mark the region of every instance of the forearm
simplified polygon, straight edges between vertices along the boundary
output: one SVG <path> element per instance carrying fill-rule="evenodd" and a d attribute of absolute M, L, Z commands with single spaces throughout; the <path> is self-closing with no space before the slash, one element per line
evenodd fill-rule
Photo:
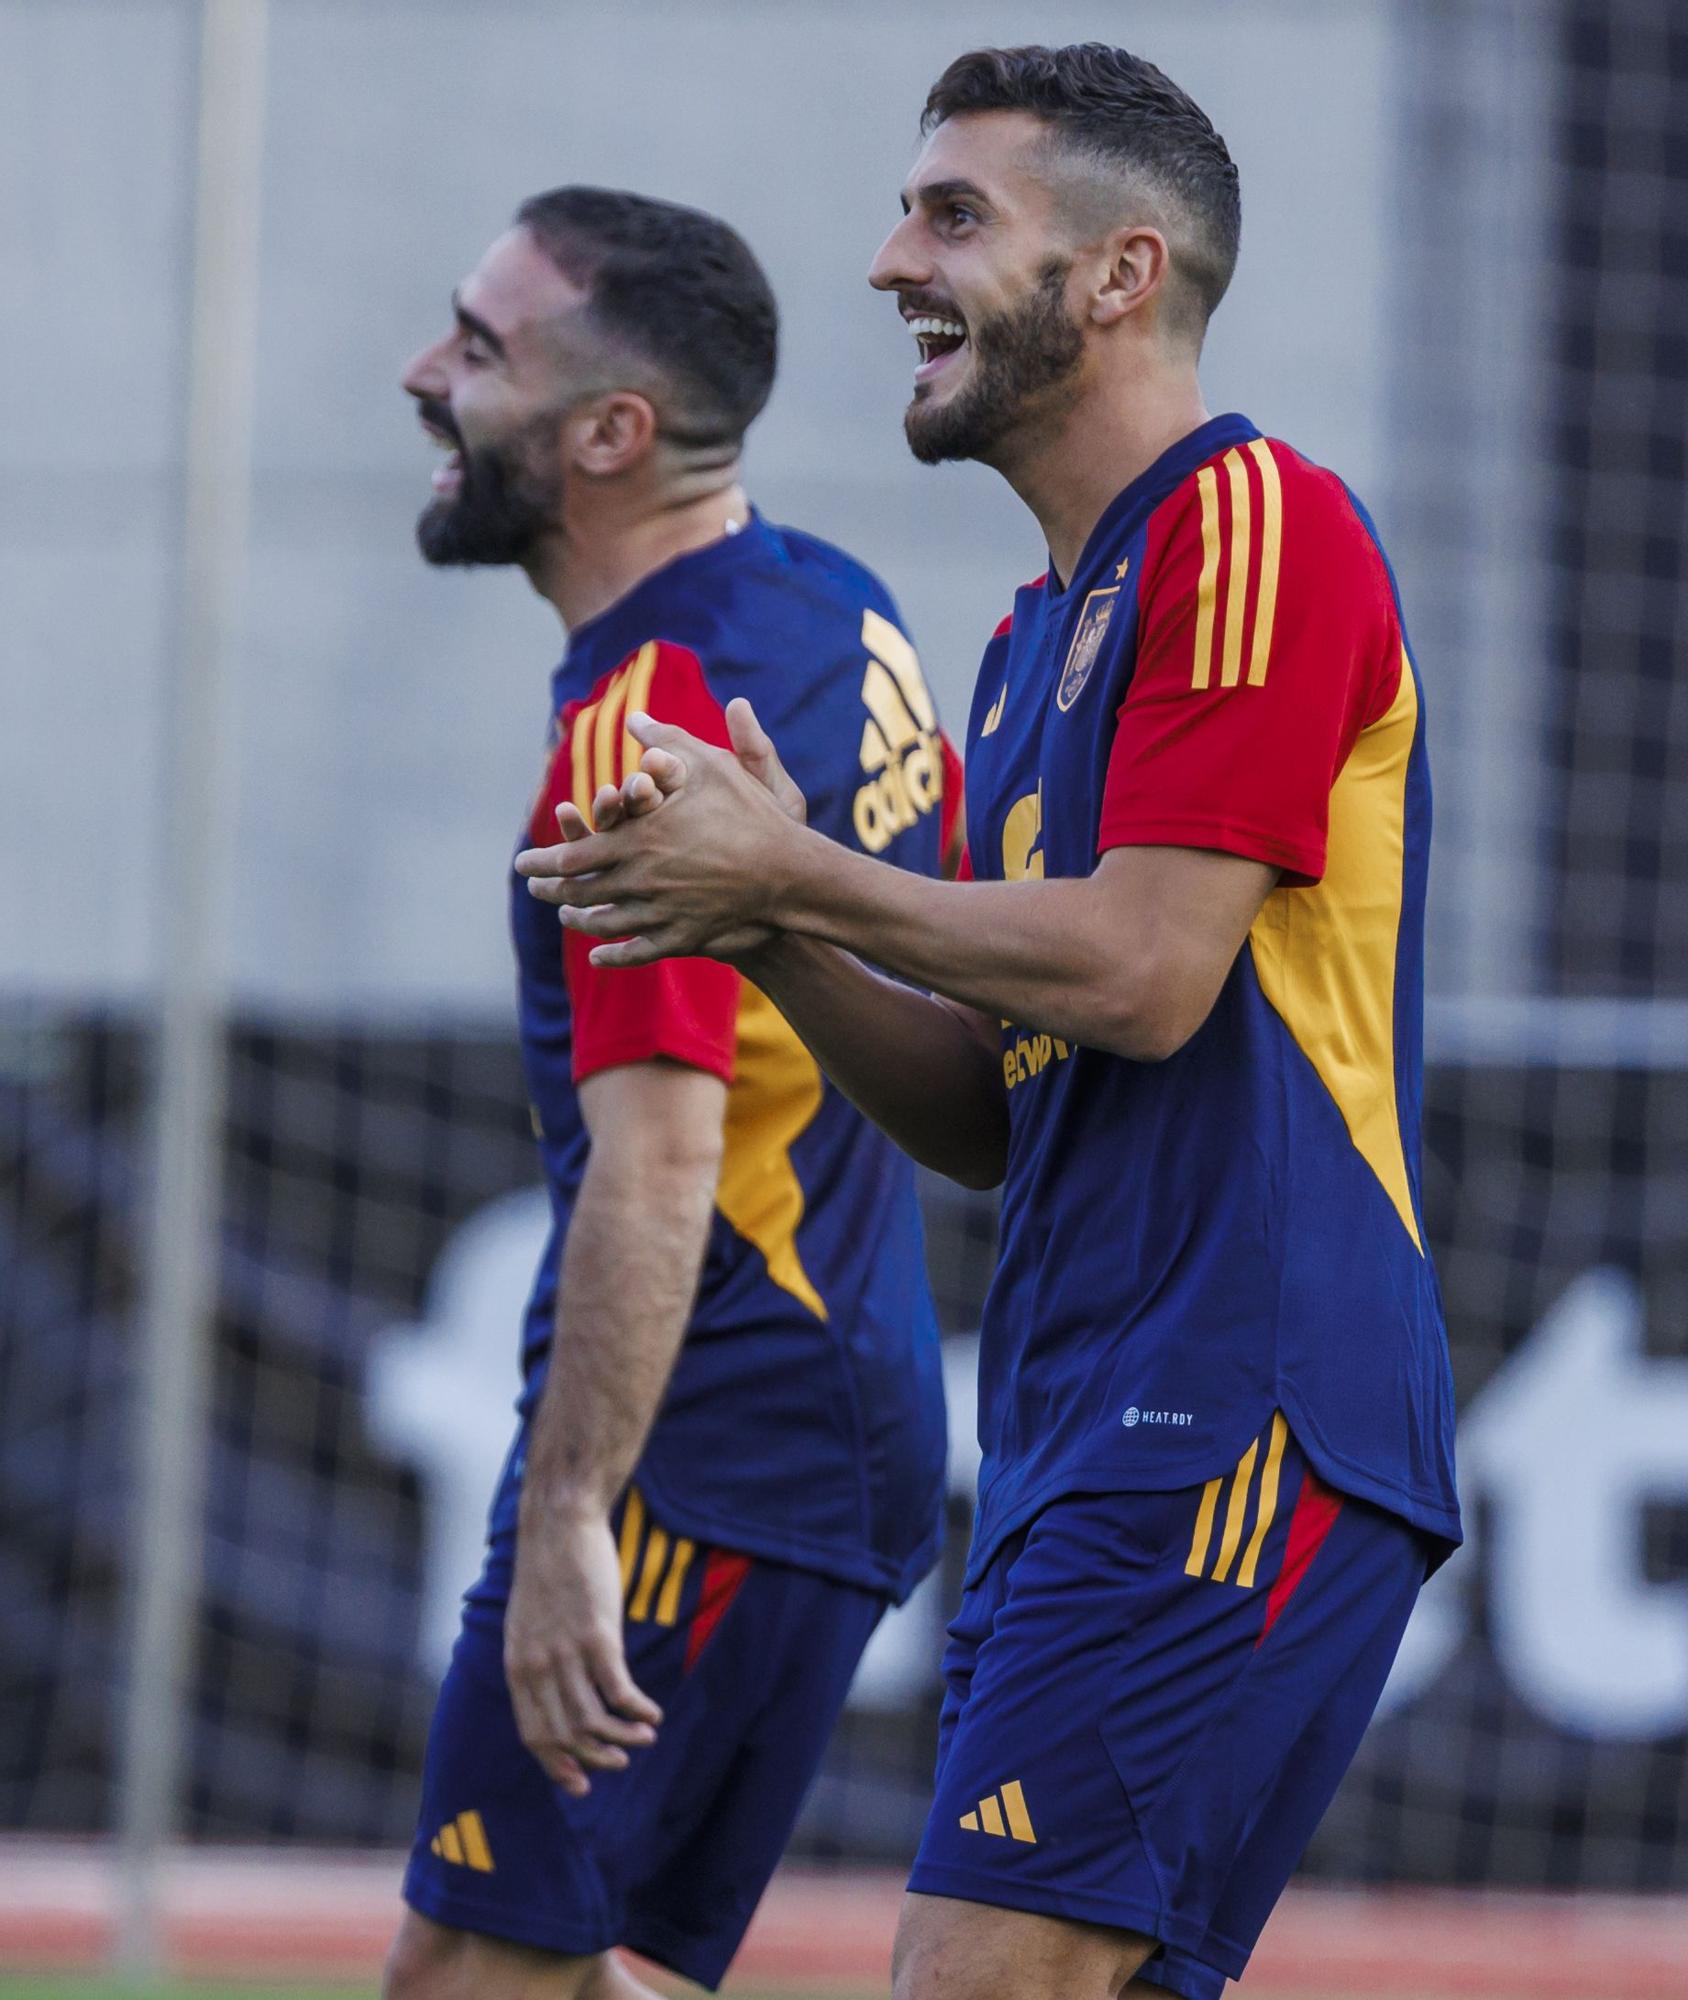
<path fill-rule="evenodd" d="M 548 1373 L 530 1436 L 522 1500 L 523 1527 L 553 1514 L 605 1514 L 632 1474 L 665 1390 L 687 1324 L 708 1235 L 719 1158 L 666 1158 L 658 1149 L 614 1155 L 595 1147 L 574 1207 L 563 1254 L 556 1325 Z"/>
<path fill-rule="evenodd" d="M 1004 1175 L 1007 1141 L 1007 1115 L 999 1046 L 945 1002 L 878 974 L 845 951 L 814 939 L 784 932 L 743 962 L 743 970 L 782 1012 L 839 1090 L 917 1162 L 971 1187 L 994 1187 Z"/>
<path fill-rule="evenodd" d="M 1130 843 L 1110 848 L 1087 875 L 964 884 L 939 881 L 885 865 L 795 823 L 726 754 L 671 730 L 666 733 L 696 766 L 661 808 L 599 835 L 576 830 L 559 848 L 529 850 L 516 863 L 541 899 L 557 904 L 568 927 L 603 940 L 591 952 L 594 965 L 626 967 L 720 951 L 761 926 L 839 947 L 982 1016 L 1137 1061 L 1163 1060 L 1185 1045 L 1208 1017 L 1280 873 L 1280 863 L 1216 848 Z M 645 743 L 662 726 L 645 723 Z"/>
<path fill-rule="evenodd" d="M 946 883 L 887 867 L 805 832 L 770 913 L 782 927 L 866 956 L 893 972 L 988 1016 L 1035 1028 L 1068 1041 L 1129 1055 L 1153 1054 L 1136 1016 L 1140 988 L 1121 967 L 1120 938 L 1097 923 L 1096 899 L 1089 879 L 1038 879 L 1012 883 Z M 1157 940 L 1146 926 L 1135 958 L 1147 971 Z"/>

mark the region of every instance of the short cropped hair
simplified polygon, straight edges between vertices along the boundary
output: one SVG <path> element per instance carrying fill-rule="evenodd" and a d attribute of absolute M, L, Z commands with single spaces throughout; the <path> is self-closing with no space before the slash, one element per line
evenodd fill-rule
<path fill-rule="evenodd" d="M 1058 148 L 1134 182 L 1157 204 L 1175 211 L 1174 273 L 1186 281 L 1199 316 L 1198 334 L 1224 295 L 1234 271 L 1240 242 L 1241 205 L 1237 170 L 1222 138 L 1196 102 L 1149 61 L 1122 49 L 1094 42 L 1057 48 L 1038 46 L 981 49 L 960 56 L 948 66 L 929 92 L 921 123 L 923 135 L 957 114 L 996 110 L 1027 111 L 1046 123 Z"/>
<path fill-rule="evenodd" d="M 654 367 L 676 400 L 665 427 L 678 442 L 697 447 L 737 446 L 770 396 L 777 363 L 778 317 L 776 302 L 764 272 L 743 239 L 723 221 L 693 208 L 620 190 L 568 185 L 524 200 L 515 217 L 564 275 L 589 293 L 587 310 L 598 326 L 642 355 Z"/>

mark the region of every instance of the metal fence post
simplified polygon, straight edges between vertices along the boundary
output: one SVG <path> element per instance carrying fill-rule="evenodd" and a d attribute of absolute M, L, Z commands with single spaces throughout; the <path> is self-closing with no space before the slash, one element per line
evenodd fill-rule
<path fill-rule="evenodd" d="M 179 1824 L 199 1584 L 213 1326 L 216 1313 L 226 1024 L 225 913 L 231 832 L 231 748 L 228 719 L 248 535 L 266 0 L 202 0 L 198 122 L 179 622 L 165 763 L 162 969 L 149 1136 L 149 1182 L 134 1431 L 137 1486 L 130 1578 L 129 1675 L 120 1746 L 118 1966 L 136 1979 L 156 1974 L 163 1960 L 162 1865 Z"/>

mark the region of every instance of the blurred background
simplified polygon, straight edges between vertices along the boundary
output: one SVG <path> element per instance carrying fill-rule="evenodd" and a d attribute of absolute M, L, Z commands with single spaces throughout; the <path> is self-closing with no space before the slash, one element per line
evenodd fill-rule
<path fill-rule="evenodd" d="M 392 1920 L 430 1706 L 512 1419 L 519 1311 L 545 1230 L 513 1033 L 503 874 L 540 768 L 557 625 L 517 574 L 428 572 L 410 538 L 433 462 L 397 387 L 404 360 L 445 326 L 449 294 L 524 195 L 571 179 L 629 186 L 721 212 L 764 258 L 785 312 L 782 378 L 748 457 L 763 510 L 851 547 L 897 592 L 952 730 L 964 726 L 976 657 L 1019 583 L 1045 566 L 1029 516 L 980 468 L 917 468 L 900 437 L 912 343 L 863 275 L 894 214 L 927 85 L 966 46 L 1105 37 L 1150 55 L 1214 116 L 1243 175 L 1244 256 L 1209 342 L 1207 396 L 1340 471 L 1372 507 L 1398 571 L 1428 697 L 1438 816 L 1431 910 L 1425 1202 L 1450 1314 L 1470 1544 L 1427 1591 L 1379 1718 L 1244 1989 L 1283 1994 L 1683 1995 L 1688 1975 L 1688 701 L 1675 659 L 1688 619 L 1688 17 L 1677 0 L 1040 0 L 1039 6 L 839 0 L 0 0 L 0 234 L 7 420 L 0 432 L 0 1990 L 50 1967 L 370 1979 Z M 953 1386 L 952 1551 L 939 1577 L 877 1639 L 743 1981 L 882 1988 L 886 1927 L 928 1792 L 939 1644 L 971 1506 L 971 1340 L 993 1253 L 991 1203 L 933 1184 L 927 1213 Z"/>

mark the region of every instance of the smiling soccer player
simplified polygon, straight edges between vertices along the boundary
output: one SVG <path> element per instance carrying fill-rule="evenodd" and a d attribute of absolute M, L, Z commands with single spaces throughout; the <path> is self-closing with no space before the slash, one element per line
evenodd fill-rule
<path fill-rule="evenodd" d="M 910 1165 L 831 1087 L 773 1006 L 727 966 L 696 960 L 627 973 L 599 970 L 516 881 L 511 899 L 522 1051 L 554 1224 L 523 1320 L 521 1424 L 495 1495 L 484 1572 L 472 1587 L 431 1732 L 387 2000 L 650 2000 L 612 1949 L 625 1944 L 706 1985 L 721 1978 L 779 1857 L 868 1639 L 887 1605 L 906 1596 L 937 1554 L 946 1441 L 938 1344 Z M 526 838 L 560 805 L 613 817 L 617 787 L 639 758 L 624 716 L 643 707 L 725 742 L 722 702 L 748 693 L 775 715 L 821 823 L 841 841 L 899 867 L 937 872 L 960 797 L 915 652 L 880 581 L 838 549 L 762 519 L 741 485 L 742 439 L 773 387 L 777 310 L 746 244 L 713 216 L 627 192 L 572 186 L 530 199 L 453 299 L 453 324 L 406 372 L 425 429 L 447 450 L 417 534 L 429 562 L 519 566 L 569 630 L 547 709 L 543 773 Z"/>
<path fill-rule="evenodd" d="M 638 721 L 647 767 L 625 790 L 644 816 L 519 858 L 532 887 L 612 966 L 711 948 L 740 962 L 854 1099 L 917 1157 L 974 1185 L 1005 1179 L 1001 1259 L 982 1322 L 980 1502 L 964 1600 L 951 1634 L 935 1798 L 898 1937 L 898 2000 L 1107 2000 L 1127 1987 L 1213 2000 L 1247 1957 L 1360 1740 L 1426 1572 L 1459 1540 L 1450 1367 L 1419 1202 L 1421 960 L 1429 804 L 1420 689 L 1388 568 L 1368 517 L 1338 479 L 1237 415 L 1208 416 L 1196 362 L 1238 254 L 1237 171 L 1207 116 L 1153 66 L 1119 49 L 983 50 L 955 62 L 930 93 L 921 152 L 871 282 L 897 297 L 921 356 L 904 427 L 919 459 L 979 458 L 1009 479 L 1045 533 L 1049 573 L 1022 589 L 985 653 L 968 732 L 971 883 L 900 877 L 796 824 L 769 740 L 749 709 L 728 712 L 739 758 Z"/>

